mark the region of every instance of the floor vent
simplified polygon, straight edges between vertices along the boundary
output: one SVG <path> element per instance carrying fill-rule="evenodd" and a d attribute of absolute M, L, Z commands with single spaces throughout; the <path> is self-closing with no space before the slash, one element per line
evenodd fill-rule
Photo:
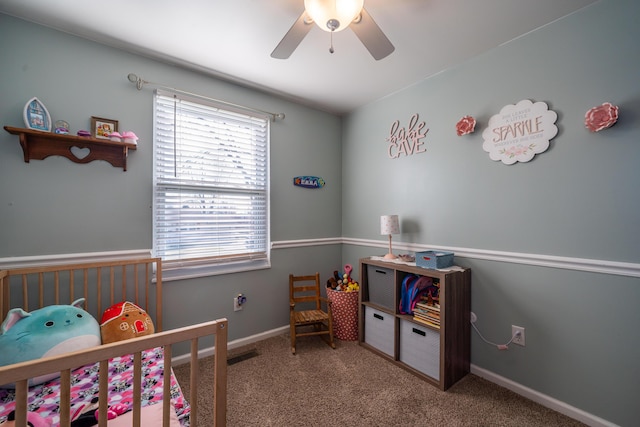
<path fill-rule="evenodd" d="M 243 361 L 254 357 L 258 356 L 259 354 L 256 349 L 254 349 L 235 355 L 227 359 L 227 363 L 228 365 L 232 365 Z"/>

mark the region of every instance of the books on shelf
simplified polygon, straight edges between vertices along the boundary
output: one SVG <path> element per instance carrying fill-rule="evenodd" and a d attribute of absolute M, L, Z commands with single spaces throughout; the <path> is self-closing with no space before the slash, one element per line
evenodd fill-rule
<path fill-rule="evenodd" d="M 436 329 L 440 329 L 440 324 L 437 324 L 419 317 L 416 317 L 414 316 L 413 320 L 420 323 L 430 326 Z"/>
<path fill-rule="evenodd" d="M 425 301 L 421 301 L 416 303 L 413 314 L 416 321 L 429 325 L 436 328 L 440 328 L 440 306 L 432 301 L 429 303 Z"/>
<path fill-rule="evenodd" d="M 423 309 L 424 310 L 428 310 L 436 312 L 440 312 L 440 306 L 439 304 L 434 302 L 430 304 L 425 302 L 417 302 L 415 306 L 417 308 Z"/>

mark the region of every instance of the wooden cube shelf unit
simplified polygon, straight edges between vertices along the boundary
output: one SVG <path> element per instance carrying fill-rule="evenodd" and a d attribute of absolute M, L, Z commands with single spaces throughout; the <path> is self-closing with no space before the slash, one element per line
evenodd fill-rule
<path fill-rule="evenodd" d="M 445 391 L 470 371 L 470 317 L 471 301 L 470 296 L 471 270 L 453 271 L 434 270 L 398 263 L 387 262 L 364 257 L 360 262 L 361 288 L 359 306 L 359 344 Z M 412 314 L 401 314 L 399 308 L 403 280 L 410 274 L 429 277 L 435 282 L 439 282 L 440 328 L 415 320 Z"/>
<path fill-rule="evenodd" d="M 95 160 L 103 160 L 115 167 L 120 167 L 127 171 L 127 158 L 129 150 L 137 150 L 137 145 L 132 143 L 116 142 L 104 139 L 100 139 L 61 134 L 23 128 L 4 126 L 5 130 L 11 134 L 18 135 L 24 156 L 24 160 L 27 164 L 31 159 L 42 160 L 49 156 L 56 155 L 62 156 L 76 163 L 88 163 Z"/>

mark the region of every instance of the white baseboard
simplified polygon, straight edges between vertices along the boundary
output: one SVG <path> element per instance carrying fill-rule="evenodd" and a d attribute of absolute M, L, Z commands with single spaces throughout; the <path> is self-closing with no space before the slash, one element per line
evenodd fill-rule
<path fill-rule="evenodd" d="M 470 369 L 472 373 L 491 382 L 508 389 L 541 405 L 593 427 L 618 427 L 617 425 L 601 418 L 546 395 L 482 368 L 476 366 L 472 364 Z"/>
<path fill-rule="evenodd" d="M 269 331 L 232 341 L 229 341 L 227 349 L 230 350 L 244 346 L 283 334 L 284 333 L 289 330 L 289 324 Z M 176 366 L 178 365 L 185 364 L 190 362 L 190 357 L 189 353 L 184 355 L 175 357 L 172 358 L 172 365 Z M 199 359 L 214 355 L 215 351 L 215 347 L 214 346 L 197 351 Z"/>

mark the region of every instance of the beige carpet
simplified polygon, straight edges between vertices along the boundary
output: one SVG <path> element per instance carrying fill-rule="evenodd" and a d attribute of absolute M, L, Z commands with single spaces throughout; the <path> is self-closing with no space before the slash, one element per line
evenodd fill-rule
<path fill-rule="evenodd" d="M 228 388 L 227 425 L 231 427 L 242 426 L 514 426 L 583 426 L 583 424 L 544 407 L 472 374 L 468 375 L 444 393 L 428 383 L 361 347 L 355 342 L 337 341 L 337 348 L 333 350 L 317 337 L 299 338 L 296 356 L 290 354 L 289 335 L 281 335 L 229 352 L 230 362 L 235 357 L 242 360 L 228 366 Z M 212 408 L 212 392 L 211 381 L 212 357 L 200 361 L 199 407 L 201 412 L 198 426 L 211 426 Z M 187 396 L 189 391 L 189 364 L 174 367 L 179 382 Z"/>

